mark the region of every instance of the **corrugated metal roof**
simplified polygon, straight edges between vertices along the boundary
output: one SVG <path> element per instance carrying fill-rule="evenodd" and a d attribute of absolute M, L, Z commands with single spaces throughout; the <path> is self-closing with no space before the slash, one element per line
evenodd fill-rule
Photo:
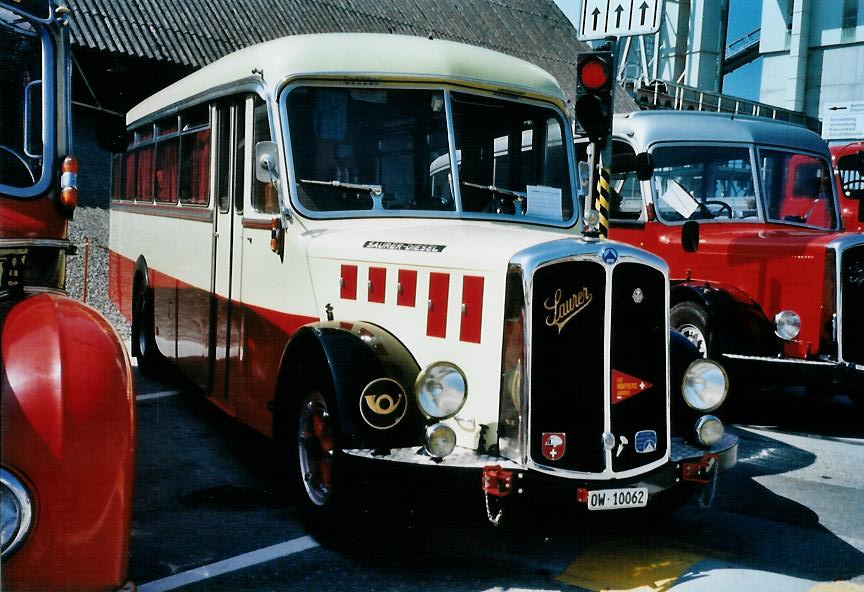
<path fill-rule="evenodd" d="M 75 15 L 71 22 L 72 43 L 83 48 L 200 68 L 235 50 L 267 40 L 294 34 L 330 32 L 373 32 L 435 37 L 493 49 L 535 63 L 555 76 L 569 97 L 575 95 L 575 57 L 587 47 L 576 38 L 576 31 L 552 0 L 211 0 L 206 3 L 195 0 L 67 0 Z M 635 111 L 636 105 L 623 91 L 616 94 L 616 111 Z"/>

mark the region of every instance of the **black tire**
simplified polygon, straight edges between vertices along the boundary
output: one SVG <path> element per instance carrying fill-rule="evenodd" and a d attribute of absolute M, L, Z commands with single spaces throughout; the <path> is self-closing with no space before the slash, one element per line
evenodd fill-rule
<path fill-rule="evenodd" d="M 703 357 L 708 357 L 712 354 L 711 337 L 708 327 L 708 313 L 701 305 L 688 301 L 675 304 L 670 311 L 670 323 L 672 327 L 680 332 L 698 348 Z"/>
<path fill-rule="evenodd" d="M 289 482 L 302 512 L 302 518 L 307 530 L 323 544 L 334 547 L 339 543 L 334 538 L 339 529 L 338 521 L 342 516 L 346 497 L 347 481 L 343 468 L 344 462 L 339 453 L 341 437 L 335 403 L 334 389 L 325 366 L 317 372 L 306 371 L 292 381 L 282 430 L 288 456 Z"/>
<path fill-rule="evenodd" d="M 132 355 L 136 357 L 139 370 L 144 376 L 152 376 L 156 374 L 162 364 L 162 358 L 158 351 L 155 338 L 155 324 L 153 300 L 153 291 L 139 275 L 133 283 L 133 315 L 131 331 L 132 349 Z"/>

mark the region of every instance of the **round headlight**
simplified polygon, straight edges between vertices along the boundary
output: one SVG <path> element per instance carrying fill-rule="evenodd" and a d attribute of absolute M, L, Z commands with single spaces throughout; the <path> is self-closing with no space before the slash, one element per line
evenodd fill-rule
<path fill-rule="evenodd" d="M 457 414 L 464 404 L 467 396 L 467 382 L 464 374 L 459 368 L 449 362 L 437 362 L 432 364 L 420 373 L 415 384 L 415 392 L 420 409 L 426 417 L 437 419 L 444 419 L 452 417 Z"/>
<path fill-rule="evenodd" d="M 29 495 L 23 484 L 11 473 L 4 469 L 0 469 L 0 550 L 0 555 L 4 558 L 11 554 L 22 542 L 30 529 L 32 517 L 32 503 Z"/>
<path fill-rule="evenodd" d="M 448 455 L 454 450 L 456 443 L 456 436 L 453 430 L 445 424 L 441 423 L 437 423 L 428 427 L 425 434 L 425 447 L 427 452 L 432 456 L 438 458 L 442 458 Z"/>
<path fill-rule="evenodd" d="M 775 334 L 780 338 L 787 341 L 793 340 L 799 335 L 801 321 L 800 317 L 796 312 L 789 310 L 785 310 L 775 314 Z"/>
<path fill-rule="evenodd" d="M 725 400 L 728 390 L 728 378 L 726 372 L 718 363 L 708 359 L 696 359 L 685 371 L 682 383 L 682 393 L 686 403 L 692 408 L 704 412 L 712 411 L 718 408 Z"/>
<path fill-rule="evenodd" d="M 704 446 L 708 447 L 712 446 L 721 440 L 725 433 L 725 429 L 723 423 L 716 417 L 712 415 L 702 416 L 697 422 L 696 427 L 696 436 L 699 443 Z"/>

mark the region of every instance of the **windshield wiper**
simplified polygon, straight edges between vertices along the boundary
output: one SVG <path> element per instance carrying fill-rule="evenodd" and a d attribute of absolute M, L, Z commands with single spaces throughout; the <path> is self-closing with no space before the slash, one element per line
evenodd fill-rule
<path fill-rule="evenodd" d="M 343 182 L 336 180 L 327 181 L 304 179 L 299 179 L 299 183 L 314 185 L 336 188 L 342 189 L 346 189 L 369 192 L 374 197 L 382 195 L 383 189 L 381 185 Z"/>
<path fill-rule="evenodd" d="M 475 188 L 487 190 L 495 194 L 504 195 L 519 201 L 526 198 L 527 194 L 522 192 L 515 191 L 498 187 L 494 185 L 483 185 L 461 180 L 461 184 L 467 186 Z"/>
<path fill-rule="evenodd" d="M 383 209 L 383 187 L 377 184 L 349 183 L 336 180 L 326 181 L 310 179 L 298 179 L 299 183 L 339 189 L 344 189 L 368 192 L 373 201 L 372 210 L 379 210 Z"/>

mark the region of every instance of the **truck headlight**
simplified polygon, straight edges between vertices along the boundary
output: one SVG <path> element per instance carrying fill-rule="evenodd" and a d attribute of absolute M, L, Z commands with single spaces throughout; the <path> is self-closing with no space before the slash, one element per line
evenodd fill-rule
<path fill-rule="evenodd" d="M 455 416 L 462 408 L 467 397 L 467 381 L 461 369 L 449 362 L 437 362 L 430 365 L 420 373 L 415 384 L 415 392 L 418 405 L 426 418 L 445 419 Z"/>
<path fill-rule="evenodd" d="M 787 341 L 793 340 L 799 335 L 801 321 L 800 317 L 796 312 L 789 310 L 783 310 L 775 315 L 775 334 L 780 338 Z"/>
<path fill-rule="evenodd" d="M 5 469 L 0 469 L 0 557 L 5 558 L 13 552 L 24 540 L 30 529 L 32 518 L 32 502 L 28 491 L 18 478 Z"/>
<path fill-rule="evenodd" d="M 682 383 L 682 394 L 688 406 L 699 411 L 708 412 L 717 409 L 724 401 L 728 392 L 728 378 L 724 369 L 715 361 L 703 358 L 693 361 L 685 372 Z"/>
<path fill-rule="evenodd" d="M 454 450 L 456 443 L 456 437 L 455 433 L 450 427 L 443 423 L 437 423 L 428 427 L 425 434 L 425 450 L 433 457 L 438 458 L 442 458 L 448 455 Z"/>
<path fill-rule="evenodd" d="M 705 415 L 698 420 L 696 426 L 696 438 L 701 445 L 708 447 L 712 446 L 721 440 L 725 433 L 725 428 L 722 422 L 716 417 L 712 415 Z"/>

